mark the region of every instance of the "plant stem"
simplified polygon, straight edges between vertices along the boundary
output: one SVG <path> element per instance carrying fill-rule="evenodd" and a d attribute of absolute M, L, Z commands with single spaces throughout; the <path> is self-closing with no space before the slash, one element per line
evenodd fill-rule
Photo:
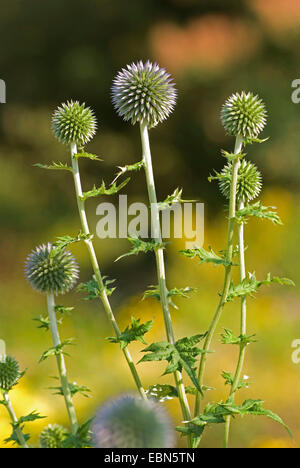
<path fill-rule="evenodd" d="M 152 164 L 150 145 L 147 125 L 144 123 L 140 123 L 140 129 L 145 173 L 146 177 L 149 201 L 151 206 L 151 216 L 154 240 L 161 245 L 162 242 L 161 231 L 159 213 Z M 166 283 L 164 256 L 163 248 L 159 248 L 155 250 L 157 272 L 160 295 L 160 300 L 162 308 L 167 338 L 169 343 L 175 345 L 175 340 L 170 313 L 169 308 L 168 293 Z M 191 420 L 191 414 L 181 373 L 175 370 L 174 375 L 175 381 L 183 416 L 185 421 Z M 188 438 L 188 444 L 190 448 L 192 445 L 192 439 L 190 435 Z"/>
<path fill-rule="evenodd" d="M 13 423 L 15 432 L 18 438 L 20 444 L 22 448 L 29 448 L 27 444 L 23 433 L 22 432 L 21 428 L 17 426 L 18 420 L 15 413 L 10 400 L 8 392 L 4 392 L 4 394 L 3 395 L 6 403 L 6 407 L 11 419 L 12 423 Z"/>
<path fill-rule="evenodd" d="M 238 361 L 233 381 L 230 392 L 230 396 L 234 396 L 239 384 L 244 362 L 246 349 L 246 345 L 241 341 Z M 242 282 L 246 277 L 245 263 L 244 242 L 244 225 L 242 222 L 238 227 L 238 238 L 239 252 L 240 274 L 240 281 Z M 240 332 L 241 336 L 246 335 L 246 318 L 247 310 L 246 297 L 245 295 L 241 297 L 241 319 Z M 232 419 L 227 415 L 225 424 L 224 447 L 227 448 L 229 440 L 230 420 Z M 243 200 L 239 204 L 239 209 L 243 209 L 244 205 Z"/>
<path fill-rule="evenodd" d="M 70 389 L 66 368 L 65 360 L 61 350 L 58 355 L 56 354 L 57 365 L 62 389 L 69 418 L 72 432 L 75 435 L 78 428 L 78 423 Z M 58 330 L 57 323 L 56 315 L 55 306 L 54 294 L 49 292 L 47 295 L 47 301 L 50 326 L 51 333 L 54 346 L 56 347 L 61 345 L 61 342 Z"/>
<path fill-rule="evenodd" d="M 240 158 L 237 156 L 234 160 L 233 159 L 229 206 L 228 229 L 226 252 L 225 257 L 227 264 L 225 267 L 225 271 L 224 282 L 221 297 L 214 316 L 210 324 L 203 348 L 205 352 L 201 355 L 198 376 L 200 388 L 202 388 L 205 369 L 205 365 L 207 357 L 207 351 L 209 350 L 214 333 L 222 313 L 227 297 L 230 284 L 232 263 L 233 245 L 234 230 L 235 224 L 236 199 L 238 171 L 240 164 Z M 234 153 L 238 156 L 241 153 L 243 141 L 243 138 L 238 136 L 236 139 Z M 199 416 L 200 410 L 201 394 L 197 391 L 195 406 L 195 416 Z"/>
<path fill-rule="evenodd" d="M 121 334 L 112 310 L 105 288 L 102 277 L 97 258 L 92 240 L 90 238 L 84 241 L 87 247 L 95 277 L 100 291 L 100 298 L 106 313 L 107 317 L 111 324 L 117 337 Z M 79 169 L 78 160 L 75 155 L 77 154 L 77 145 L 74 143 L 71 144 L 71 156 L 75 189 L 79 214 L 83 233 L 90 236 L 90 232 L 86 214 L 84 201 L 81 198 L 83 194 Z M 142 384 L 131 356 L 127 348 L 123 348 L 123 352 L 138 390 L 141 396 L 145 400 L 147 400 L 147 396 Z"/>

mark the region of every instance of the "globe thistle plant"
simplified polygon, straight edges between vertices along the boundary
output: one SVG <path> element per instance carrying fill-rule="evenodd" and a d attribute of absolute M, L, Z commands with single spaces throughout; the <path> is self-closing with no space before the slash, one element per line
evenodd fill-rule
<path fill-rule="evenodd" d="M 154 127 L 157 123 L 166 119 L 172 111 L 175 105 L 177 95 L 174 84 L 169 74 L 156 64 L 151 64 L 148 60 L 145 65 L 141 61 L 136 64 L 129 65 L 118 73 L 112 84 L 112 100 L 117 113 L 127 121 L 131 121 L 132 124 L 139 123 L 143 157 L 142 164 L 145 171 L 149 203 L 151 207 L 152 232 L 154 239 L 158 246 L 155 250 L 158 286 L 168 343 L 174 344 L 175 340 L 169 305 L 168 289 L 166 284 L 164 256 L 159 212 L 152 163 L 152 159 L 149 139 L 148 128 Z M 192 419 L 180 370 L 174 370 L 174 376 L 184 420 Z M 187 438 L 190 447 L 192 443 L 191 437 Z"/>
<path fill-rule="evenodd" d="M 49 328 L 50 328 L 56 357 L 61 386 L 65 401 L 73 433 L 76 433 L 78 426 L 77 418 L 69 385 L 64 357 L 62 349 L 63 345 L 59 336 L 54 295 L 57 294 L 63 294 L 70 290 L 75 284 L 78 278 L 79 270 L 78 266 L 71 252 L 63 248 L 58 248 L 50 243 L 39 245 L 26 259 L 25 268 L 25 274 L 27 279 L 33 288 L 39 292 L 46 293 L 47 297 Z"/>
<path fill-rule="evenodd" d="M 246 138 L 256 138 L 261 133 L 265 126 L 266 122 L 266 111 L 264 103 L 258 96 L 249 92 L 247 93 L 243 92 L 234 94 L 227 99 L 221 110 L 221 120 L 225 129 L 228 134 L 236 137 L 240 136 Z"/>
<path fill-rule="evenodd" d="M 80 146 L 83 146 L 93 138 L 96 132 L 97 126 L 96 118 L 92 109 L 85 106 L 85 103 L 81 104 L 77 101 L 70 101 L 64 103 L 55 110 L 52 120 L 52 130 L 58 140 L 65 144 L 75 143 Z"/>
<path fill-rule="evenodd" d="M 64 249 L 58 249 L 50 243 L 39 245 L 28 257 L 25 266 L 25 275 L 33 288 L 42 293 L 48 293 L 63 294 L 72 289 L 76 282 L 77 282 L 79 269 L 77 264 L 71 252 Z"/>
<path fill-rule="evenodd" d="M 258 196 L 261 190 L 262 186 L 262 177 L 260 173 L 255 165 L 249 161 L 242 159 L 238 170 L 237 187 L 237 202 L 242 201 L 247 202 L 252 200 Z M 230 198 L 231 177 L 232 173 L 232 162 L 229 162 L 222 170 L 218 177 L 219 181 L 219 185 L 221 193 L 228 199 Z"/>
<path fill-rule="evenodd" d="M 118 73 L 113 82 L 112 89 L 112 99 L 114 107 L 118 113 L 125 121 L 129 121 L 133 124 L 138 122 L 144 123 L 150 128 L 155 126 L 167 118 L 173 110 L 176 102 L 177 93 L 172 78 L 165 70 L 155 63 L 153 65 L 149 60 L 145 63 L 139 61 L 124 68 Z"/>
<path fill-rule="evenodd" d="M 50 423 L 48 426 L 44 428 L 40 435 L 40 443 L 42 448 L 52 449 L 55 448 L 64 448 L 64 442 L 66 438 L 68 433 L 66 429 L 62 426 L 57 424 L 51 425 Z"/>
<path fill-rule="evenodd" d="M 129 395 L 125 395 L 112 400 L 102 407 L 97 413 L 93 423 L 92 430 L 94 443 L 97 448 L 169 448 L 173 447 L 174 441 L 174 434 L 170 420 L 163 407 L 151 399 L 146 402 L 137 396 Z"/>

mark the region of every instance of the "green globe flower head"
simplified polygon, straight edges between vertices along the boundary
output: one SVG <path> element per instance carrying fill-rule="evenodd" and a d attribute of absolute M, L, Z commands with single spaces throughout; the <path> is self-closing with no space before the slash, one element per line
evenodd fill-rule
<path fill-rule="evenodd" d="M 64 442 L 68 434 L 67 430 L 62 426 L 57 424 L 52 425 L 50 423 L 48 426 L 44 428 L 40 435 L 40 443 L 42 448 L 64 448 Z"/>
<path fill-rule="evenodd" d="M 118 73 L 113 82 L 112 89 L 112 102 L 119 115 L 126 121 L 131 121 L 132 125 L 138 122 L 147 124 L 149 128 L 153 127 L 167 118 L 173 110 L 176 102 L 177 93 L 172 78 L 165 70 L 155 63 L 153 64 L 148 61 L 144 64 L 141 60 L 138 63 L 129 65 Z"/>
<path fill-rule="evenodd" d="M 8 355 L 0 359 L 0 390 L 7 392 L 11 390 L 11 388 L 17 384 L 20 378 L 24 374 L 20 372 L 20 371 L 18 362 L 13 358 Z"/>
<path fill-rule="evenodd" d="M 93 111 L 90 107 L 86 107 L 85 103 L 81 104 L 77 101 L 69 101 L 63 104 L 55 110 L 52 119 L 52 129 L 54 134 L 59 141 L 65 144 L 75 143 L 81 146 L 83 146 L 89 142 L 96 133 L 97 125 L 96 119 Z"/>
<path fill-rule="evenodd" d="M 57 249 L 50 243 L 49 243 L 38 246 L 28 257 L 25 264 L 25 276 L 33 288 L 42 293 L 47 293 L 51 292 L 57 294 L 63 294 L 70 290 L 76 283 L 79 275 L 79 268 L 73 256 L 70 251 L 63 249 Z"/>
<path fill-rule="evenodd" d="M 255 165 L 252 163 L 243 159 L 240 164 L 238 171 L 237 188 L 237 200 L 240 201 L 247 202 L 252 200 L 258 196 L 261 190 L 262 186 L 262 178 L 261 174 Z M 219 184 L 220 190 L 224 196 L 228 199 L 230 198 L 230 192 L 232 172 L 232 163 L 230 162 L 224 167 L 219 175 Z"/>
<path fill-rule="evenodd" d="M 112 400 L 100 408 L 94 420 L 92 429 L 94 444 L 97 448 L 169 448 L 173 447 L 174 441 L 174 435 L 171 423 L 163 407 L 153 400 L 145 401 L 136 396 L 130 395 L 125 395 Z"/>
<path fill-rule="evenodd" d="M 246 138 L 256 138 L 263 129 L 266 124 L 266 119 L 267 115 L 264 103 L 258 96 L 249 92 L 247 93 L 243 92 L 234 94 L 227 99 L 221 110 L 221 120 L 225 129 L 228 134 L 236 137 L 238 136 Z"/>

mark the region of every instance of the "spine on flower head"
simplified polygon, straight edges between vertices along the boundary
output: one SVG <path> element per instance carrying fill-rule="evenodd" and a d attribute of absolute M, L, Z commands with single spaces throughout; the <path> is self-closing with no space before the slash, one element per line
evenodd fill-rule
<path fill-rule="evenodd" d="M 152 64 L 149 60 L 145 63 L 139 61 L 124 68 L 118 73 L 113 82 L 112 89 L 112 99 L 114 107 L 118 113 L 125 121 L 129 121 L 133 124 L 138 123 L 145 123 L 150 128 L 155 126 L 167 118 L 173 110 L 176 102 L 177 94 L 174 83 L 170 75 L 156 63 Z"/>

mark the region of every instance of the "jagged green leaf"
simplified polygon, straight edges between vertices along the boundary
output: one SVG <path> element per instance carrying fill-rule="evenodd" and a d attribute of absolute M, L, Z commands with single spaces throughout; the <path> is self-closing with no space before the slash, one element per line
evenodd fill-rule
<path fill-rule="evenodd" d="M 140 323 L 140 319 L 136 319 L 133 317 L 131 317 L 131 326 L 128 325 L 124 331 L 117 337 L 109 337 L 106 339 L 113 343 L 120 343 L 121 350 L 122 349 L 126 348 L 130 342 L 135 341 L 139 341 L 146 345 L 144 337 L 145 334 L 152 329 L 154 323 L 153 319 L 144 323 Z"/>
<path fill-rule="evenodd" d="M 85 283 L 80 283 L 77 287 L 77 292 L 83 292 L 88 294 L 88 296 L 83 300 L 92 300 L 97 298 L 101 296 L 101 295 L 104 289 L 105 291 L 107 296 L 110 296 L 115 291 L 116 287 L 110 287 L 109 285 L 113 284 L 116 280 L 114 279 L 108 279 L 107 275 L 102 277 L 103 284 L 103 288 L 101 289 L 100 289 L 97 281 L 94 275 L 93 275 L 92 279 L 89 281 Z"/>
<path fill-rule="evenodd" d="M 86 158 L 92 160 L 101 161 L 99 162 L 104 161 L 96 155 L 91 153 L 88 153 L 84 151 L 82 151 L 78 153 L 73 155 L 73 157 L 77 159 L 80 158 Z"/>
<path fill-rule="evenodd" d="M 192 203 L 197 201 L 195 200 L 185 200 L 181 198 L 182 194 L 182 189 L 176 188 L 172 194 L 167 196 L 165 200 L 161 202 L 158 202 L 158 206 L 159 210 L 163 210 L 168 209 L 172 207 L 172 205 L 179 203 Z"/>
<path fill-rule="evenodd" d="M 246 346 L 251 343 L 256 341 L 254 338 L 255 334 L 251 335 L 243 335 L 235 336 L 233 332 L 229 329 L 225 328 L 223 333 L 221 335 L 221 340 L 223 344 L 229 344 L 242 346 Z"/>
<path fill-rule="evenodd" d="M 166 342 L 160 342 L 154 343 L 147 347 L 143 351 L 148 353 L 139 362 L 159 361 L 166 360 L 169 364 L 165 370 L 164 375 L 172 372 L 185 370 L 198 391 L 201 391 L 196 375 L 195 368 L 196 358 L 205 351 L 195 346 L 198 343 L 207 335 L 205 334 L 198 334 L 189 338 L 186 337 L 179 340 L 174 344 Z"/>
<path fill-rule="evenodd" d="M 149 241 L 144 241 L 136 237 L 131 237 L 127 239 L 132 245 L 132 249 L 128 252 L 122 255 L 115 260 L 116 261 L 117 261 L 125 257 L 133 255 L 137 255 L 140 253 L 147 253 L 151 251 L 154 251 L 161 248 L 165 248 L 166 244 L 167 243 L 163 242 L 159 243 L 152 239 Z"/>
<path fill-rule="evenodd" d="M 123 166 L 118 166 L 118 169 L 121 170 L 117 173 L 115 178 L 112 183 L 116 182 L 119 177 L 127 172 L 138 171 L 144 166 L 144 161 L 142 160 L 138 162 L 130 165 Z"/>
<path fill-rule="evenodd" d="M 84 385 L 79 385 L 75 382 L 69 382 L 69 387 L 71 394 L 72 397 L 78 393 L 87 398 L 90 398 L 89 392 L 90 394 L 91 392 L 90 388 Z M 52 387 L 54 386 L 50 387 L 47 387 L 51 390 L 54 390 L 53 394 L 56 395 L 64 396 L 63 389 L 61 386 Z"/>
<path fill-rule="evenodd" d="M 63 352 L 64 347 L 68 346 L 73 344 L 74 338 L 71 338 L 64 341 L 58 345 L 56 346 L 54 346 L 43 352 L 43 353 L 39 361 L 40 362 L 44 361 L 45 360 L 49 357 L 51 356 L 55 356 L 61 354 L 68 355 L 64 350 Z"/>
<path fill-rule="evenodd" d="M 73 172 L 72 167 L 70 166 L 66 163 L 58 162 L 54 162 L 53 160 L 52 164 L 48 165 L 43 164 L 39 163 L 34 164 L 35 167 L 38 167 L 43 169 L 52 170 L 66 170 L 72 172 Z"/>
<path fill-rule="evenodd" d="M 79 427 L 74 435 L 70 433 L 64 441 L 63 444 L 64 448 L 87 448 L 92 447 L 91 434 L 90 426 L 92 421 L 92 419 L 90 419 Z"/>
<path fill-rule="evenodd" d="M 271 220 L 274 224 L 281 225 L 283 224 L 278 214 L 274 211 L 275 207 L 267 207 L 262 205 L 260 201 L 254 203 L 246 205 L 243 209 L 237 210 L 235 218 L 238 223 L 246 223 L 249 217 L 257 217 L 263 219 Z"/>
<path fill-rule="evenodd" d="M 234 376 L 233 374 L 229 372 L 223 371 L 222 373 L 222 377 L 223 377 L 225 381 L 225 385 L 227 385 L 232 386 L 234 382 Z M 245 376 L 244 379 L 240 379 L 238 384 L 237 386 L 237 390 L 239 390 L 243 388 L 248 388 L 249 386 L 249 382 L 245 381 Z"/>
<path fill-rule="evenodd" d="M 213 263 L 216 265 L 222 265 L 226 266 L 233 265 L 232 262 L 228 262 L 225 257 L 226 256 L 220 256 L 215 253 L 212 249 L 213 248 L 209 247 L 209 251 L 203 248 L 188 249 L 180 250 L 179 253 L 189 258 L 193 258 L 198 257 L 200 260 L 199 264 L 206 263 Z"/>
<path fill-rule="evenodd" d="M 196 288 L 187 287 L 183 288 L 174 288 L 168 291 L 167 290 L 168 301 L 169 299 L 169 304 L 176 309 L 178 309 L 178 306 L 173 302 L 171 298 L 174 296 L 177 296 L 185 298 L 189 298 L 189 294 L 196 290 L 194 289 Z M 151 285 L 148 290 L 145 291 L 142 300 L 147 299 L 145 298 L 151 297 L 156 299 L 160 302 L 160 290 L 158 285 Z"/>
<path fill-rule="evenodd" d="M 57 251 L 65 249 L 65 248 L 71 244 L 83 241 L 90 240 L 93 238 L 93 234 L 85 234 L 81 232 L 75 237 L 73 237 L 68 235 L 62 236 L 58 236 L 56 241 L 54 243 L 55 249 L 52 250 L 52 254 L 54 255 L 58 252 Z"/>
<path fill-rule="evenodd" d="M 130 178 L 127 178 L 127 179 L 117 186 L 115 182 L 108 188 L 106 188 L 105 183 L 103 180 L 102 183 L 100 187 L 96 188 L 96 186 L 93 187 L 92 190 L 83 193 L 83 195 L 79 197 L 82 201 L 84 201 L 89 198 L 94 197 L 96 197 L 102 195 L 111 195 L 115 194 L 121 190 L 124 186 L 128 184 Z"/>

